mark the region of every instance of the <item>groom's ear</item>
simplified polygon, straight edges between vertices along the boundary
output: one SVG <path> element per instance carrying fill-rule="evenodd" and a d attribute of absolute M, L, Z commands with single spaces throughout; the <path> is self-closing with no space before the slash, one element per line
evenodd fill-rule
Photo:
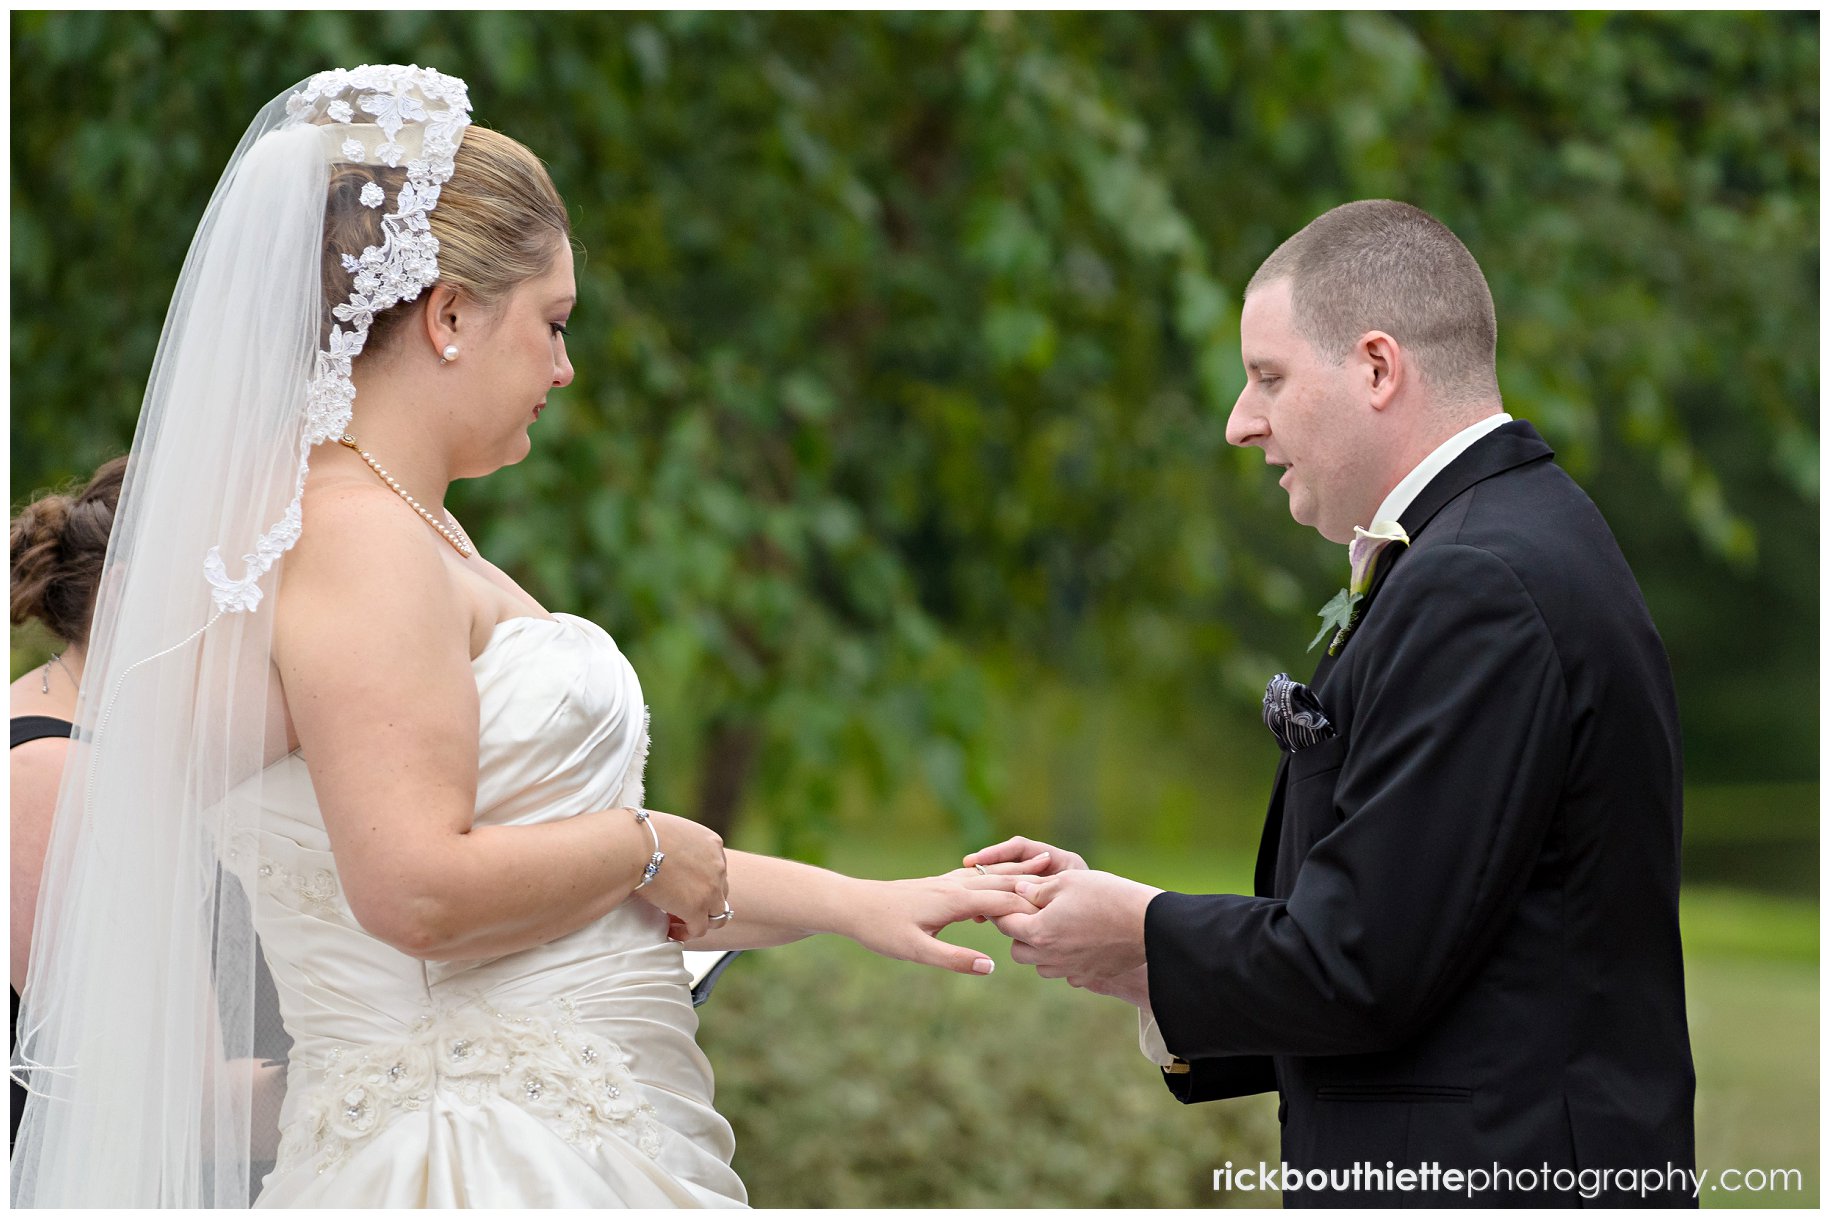
<path fill-rule="evenodd" d="M 1386 332 L 1374 330 L 1364 333 L 1355 344 L 1351 355 L 1357 375 L 1365 389 L 1368 404 L 1373 410 L 1382 412 L 1390 406 L 1413 374 L 1408 353 L 1397 340 Z"/>

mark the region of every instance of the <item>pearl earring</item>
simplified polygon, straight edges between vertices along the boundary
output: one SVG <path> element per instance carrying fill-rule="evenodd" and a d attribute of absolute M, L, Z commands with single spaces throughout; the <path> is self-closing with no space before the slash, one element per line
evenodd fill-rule
<path fill-rule="evenodd" d="M 442 357 L 439 364 L 444 365 L 458 358 L 459 352 L 459 348 L 454 344 L 446 346 L 443 350 Z"/>

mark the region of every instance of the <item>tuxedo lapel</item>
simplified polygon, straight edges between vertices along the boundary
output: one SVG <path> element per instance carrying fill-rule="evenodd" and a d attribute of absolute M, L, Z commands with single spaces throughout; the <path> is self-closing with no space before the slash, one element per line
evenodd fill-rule
<path fill-rule="evenodd" d="M 1326 679 L 1338 660 L 1341 652 L 1346 651 L 1344 642 L 1339 652 L 1325 653 L 1318 663 L 1309 683 L 1309 687 L 1319 698 Z M 1362 606 L 1361 613 L 1362 618 L 1370 604 L 1370 591 Z"/>
<path fill-rule="evenodd" d="M 1476 484 L 1523 465 L 1552 458 L 1555 454 L 1527 421 L 1514 420 L 1499 427 L 1475 443 L 1446 467 L 1422 489 L 1401 515 L 1400 522 L 1408 536 L 1414 541 L 1445 506 Z"/>
<path fill-rule="evenodd" d="M 1283 797 L 1290 756 L 1287 751 L 1280 751 L 1280 758 L 1265 824 L 1262 833 L 1254 870 L 1254 895 L 1262 897 L 1274 896 L 1275 869 L 1279 850 L 1283 820 Z"/>
<path fill-rule="evenodd" d="M 1529 423 L 1522 420 L 1514 420 L 1495 429 L 1459 456 L 1426 485 L 1401 515 L 1400 523 L 1413 545 L 1437 514 L 1452 501 L 1476 484 L 1523 465 L 1552 458 L 1555 454 Z M 1395 544 L 1384 547 L 1376 558 L 1373 578 L 1356 619 L 1356 628 L 1370 614 L 1373 602 L 1387 578 L 1411 547 Z M 1319 695 L 1325 681 L 1349 644 L 1345 643 L 1334 655 L 1323 655 L 1308 686 Z"/>
<path fill-rule="evenodd" d="M 1516 419 L 1495 429 L 1458 457 L 1431 481 L 1401 515 L 1400 523 L 1413 544 L 1439 512 L 1462 493 L 1485 480 L 1527 464 L 1551 459 L 1554 453 L 1529 423 Z M 1283 799 L 1290 754 L 1282 751 L 1255 868 L 1254 885 L 1256 895 L 1271 896 L 1283 823 Z M 1376 558 L 1373 578 L 1360 609 L 1359 622 L 1370 613 L 1374 598 L 1411 546 L 1391 545 L 1384 547 Z M 1308 685 L 1320 698 L 1330 675 L 1352 640 L 1352 634 L 1336 654 L 1322 656 Z"/>

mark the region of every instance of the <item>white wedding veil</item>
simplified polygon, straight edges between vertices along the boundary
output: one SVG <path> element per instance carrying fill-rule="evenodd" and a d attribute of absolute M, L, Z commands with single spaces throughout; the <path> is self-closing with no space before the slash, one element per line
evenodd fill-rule
<path fill-rule="evenodd" d="M 11 1163 L 14 1206 L 248 1206 L 272 1146 L 284 1064 L 270 1061 L 273 1013 L 257 1002 L 258 944 L 250 897 L 271 871 L 259 859 L 262 772 L 288 750 L 270 644 L 281 558 L 301 534 L 301 494 L 311 449 L 346 430 L 355 393 L 349 372 L 376 313 L 416 296 L 437 278 L 437 243 L 427 223 L 469 120 L 464 82 L 425 68 L 368 66 L 322 73 L 283 93 L 254 117 L 210 199 L 173 294 L 135 434 L 94 613 L 72 739 L 47 853 L 11 1071 L 30 1093 Z M 374 208 L 383 240 L 325 264 L 327 208 Z M 327 203 L 334 166 L 369 166 L 361 197 Z"/>

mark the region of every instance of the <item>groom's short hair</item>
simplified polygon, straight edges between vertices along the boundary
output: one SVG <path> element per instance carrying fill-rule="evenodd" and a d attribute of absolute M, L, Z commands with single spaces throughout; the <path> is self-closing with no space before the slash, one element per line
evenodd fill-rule
<path fill-rule="evenodd" d="M 1245 292 L 1279 280 L 1289 280 L 1295 327 L 1323 358 L 1339 364 L 1359 337 L 1372 329 L 1387 332 L 1415 356 L 1419 371 L 1440 402 L 1454 407 L 1500 403 L 1496 366 L 1497 324 L 1491 293 L 1479 265 L 1454 233 L 1424 210 L 1393 200 L 1364 200 L 1341 205 L 1321 215 L 1277 247 L 1253 276 Z"/>

